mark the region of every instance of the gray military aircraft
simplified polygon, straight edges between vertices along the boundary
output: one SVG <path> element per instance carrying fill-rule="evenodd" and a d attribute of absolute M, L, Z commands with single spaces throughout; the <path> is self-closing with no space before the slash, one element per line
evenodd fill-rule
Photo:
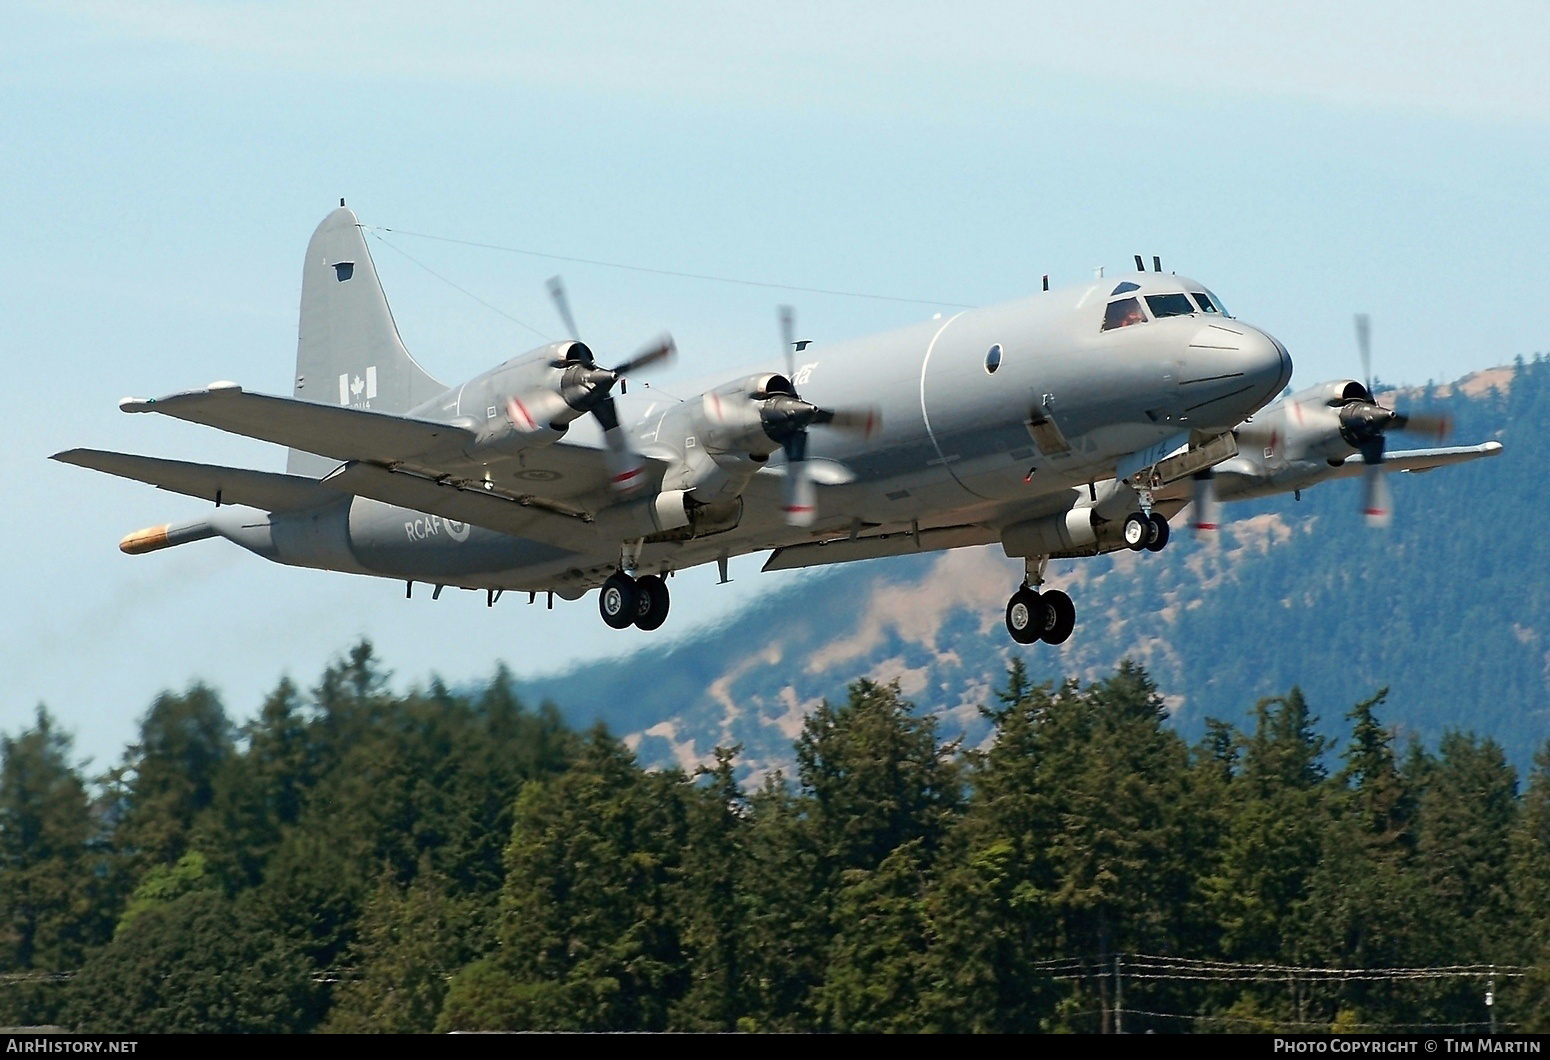
<path fill-rule="evenodd" d="M 294 395 L 259 395 L 229 381 L 156 399 L 124 399 L 122 410 L 166 415 L 289 447 L 285 474 L 77 448 L 53 458 L 215 502 L 206 517 L 128 534 L 120 548 L 135 555 L 218 535 L 275 562 L 427 584 L 485 590 L 489 605 L 510 589 L 573 600 L 598 587 L 601 617 L 612 628 L 658 629 L 670 609 L 667 576 L 716 561 L 724 581 L 728 557 L 770 550 L 766 571 L 998 542 L 1027 572 L 1007 606 L 1007 629 L 1019 643 L 1065 641 L 1075 626 L 1075 606 L 1063 591 L 1040 592 L 1049 557 L 1164 547 L 1169 517 L 1193 491 L 1208 508 L 1211 482 L 1225 497 L 1296 488 L 1337 473 L 1338 448 L 1317 448 L 1312 430 L 1261 446 L 1263 431 L 1315 407 L 1298 394 L 1244 425 L 1285 387 L 1293 369 L 1286 349 L 1266 333 L 1230 316 L 1205 285 L 1136 263 L 1137 272 L 966 312 L 856 340 L 819 346 L 796 340 L 785 312 L 786 361 L 727 372 L 700 385 L 625 390 L 624 379 L 674 355 L 666 335 L 608 369 L 579 338 L 561 286 L 551 289 L 571 337 L 524 353 L 454 388 L 436 381 L 413 360 L 400 339 L 356 216 L 341 203 L 312 235 L 304 268 Z M 1369 440 L 1405 422 L 1378 412 L 1366 389 L 1319 411 L 1367 463 L 1400 464 Z"/>

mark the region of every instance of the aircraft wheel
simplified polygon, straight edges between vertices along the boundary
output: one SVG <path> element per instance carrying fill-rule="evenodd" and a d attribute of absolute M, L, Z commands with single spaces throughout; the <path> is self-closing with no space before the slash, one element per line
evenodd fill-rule
<path fill-rule="evenodd" d="M 1041 598 L 1050 614 L 1050 618 L 1041 635 L 1041 639 L 1047 643 L 1057 645 L 1066 641 L 1073 632 L 1076 620 L 1076 610 L 1070 597 L 1061 590 L 1052 590 L 1043 594 Z"/>
<path fill-rule="evenodd" d="M 1151 552 L 1160 552 L 1167 545 L 1170 534 L 1168 521 L 1154 511 L 1149 517 L 1149 532 L 1148 539 L 1144 547 Z"/>
<path fill-rule="evenodd" d="M 1152 525 L 1145 516 L 1138 512 L 1127 515 L 1122 528 L 1122 537 L 1125 545 L 1133 551 L 1140 551 L 1145 549 L 1154 532 Z"/>
<path fill-rule="evenodd" d="M 616 572 L 605 581 L 600 589 L 599 608 L 601 616 L 606 624 L 615 629 L 625 629 L 635 621 L 640 593 L 637 582 L 627 574 Z"/>
<path fill-rule="evenodd" d="M 648 575 L 636 580 L 638 595 L 634 623 L 640 629 L 649 631 L 659 628 L 664 622 L 668 614 L 670 602 L 669 588 L 663 578 L 656 575 Z"/>
<path fill-rule="evenodd" d="M 1048 622 L 1048 607 L 1037 593 L 1025 586 L 1019 589 L 1010 599 L 1006 611 L 1006 626 L 1013 640 L 1021 644 L 1035 643 L 1039 639 Z"/>

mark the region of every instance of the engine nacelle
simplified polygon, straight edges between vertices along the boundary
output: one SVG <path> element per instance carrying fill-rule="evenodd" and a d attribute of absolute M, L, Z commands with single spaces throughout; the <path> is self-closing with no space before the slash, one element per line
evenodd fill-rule
<path fill-rule="evenodd" d="M 499 410 L 493 418 L 478 422 L 478 438 L 468 451 L 472 454 L 489 451 L 514 451 L 552 443 L 565 435 L 571 422 L 585 413 L 584 398 L 589 394 L 585 378 L 593 364 L 593 355 L 586 345 L 571 339 L 538 347 L 506 362 L 479 382 L 465 389 L 476 388 L 482 402 Z"/>
<path fill-rule="evenodd" d="M 1014 524 L 1002 530 L 1002 542 L 1005 553 L 1011 557 L 1030 557 L 1093 549 L 1099 542 L 1092 508 L 1084 507 Z"/>
<path fill-rule="evenodd" d="M 787 378 L 775 372 L 753 376 L 715 388 L 702 395 L 697 426 L 701 443 L 714 456 L 729 455 L 761 462 L 781 447 L 781 443 L 768 434 L 764 401 L 777 394 L 795 398 L 795 389 Z"/>
<path fill-rule="evenodd" d="M 688 491 L 681 489 L 668 489 L 655 495 L 605 509 L 598 517 L 599 526 L 623 539 L 649 538 L 655 535 L 689 526 L 691 522 L 691 506 L 688 500 Z"/>

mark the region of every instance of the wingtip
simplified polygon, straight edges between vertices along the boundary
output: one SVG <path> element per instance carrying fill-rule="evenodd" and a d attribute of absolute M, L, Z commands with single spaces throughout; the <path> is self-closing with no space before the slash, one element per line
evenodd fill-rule
<path fill-rule="evenodd" d="M 128 413 L 148 412 L 151 406 L 155 403 L 154 399 L 150 399 L 131 397 L 125 397 L 119 401 L 118 405 L 121 411 Z"/>

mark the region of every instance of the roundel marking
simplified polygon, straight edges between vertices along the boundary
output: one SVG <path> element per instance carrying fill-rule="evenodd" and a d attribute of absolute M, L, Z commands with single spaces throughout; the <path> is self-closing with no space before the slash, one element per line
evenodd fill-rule
<path fill-rule="evenodd" d="M 521 480 L 540 482 L 550 482 L 559 480 L 563 477 L 560 472 L 544 469 L 525 469 L 514 472 L 514 477 Z"/>
<path fill-rule="evenodd" d="M 460 543 L 468 540 L 472 529 L 471 524 L 452 520 L 444 520 L 443 523 L 448 535 L 452 540 Z"/>

